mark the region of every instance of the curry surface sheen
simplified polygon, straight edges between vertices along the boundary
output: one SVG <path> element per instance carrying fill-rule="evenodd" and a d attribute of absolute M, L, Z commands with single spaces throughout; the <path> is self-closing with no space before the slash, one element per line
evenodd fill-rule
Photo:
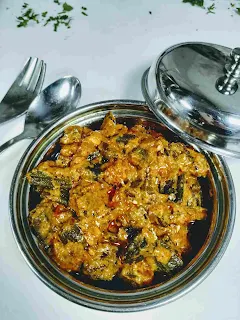
<path fill-rule="evenodd" d="M 77 272 L 93 280 L 110 281 L 118 277 L 136 287 L 150 285 L 157 274 L 170 276 L 183 266 L 183 256 L 192 250 L 189 240 L 189 225 L 198 220 L 205 220 L 207 216 L 207 209 L 203 207 L 203 200 L 200 180 L 208 176 L 209 166 L 204 156 L 183 143 L 167 141 L 162 134 L 146 128 L 141 122 L 130 128 L 122 124 L 117 124 L 113 116 L 110 112 L 105 118 L 100 130 L 92 130 L 86 127 L 73 126 L 66 129 L 60 141 L 57 159 L 42 162 L 27 175 L 29 182 L 41 196 L 41 202 L 29 213 L 29 222 L 40 243 L 60 268 L 70 272 Z"/>

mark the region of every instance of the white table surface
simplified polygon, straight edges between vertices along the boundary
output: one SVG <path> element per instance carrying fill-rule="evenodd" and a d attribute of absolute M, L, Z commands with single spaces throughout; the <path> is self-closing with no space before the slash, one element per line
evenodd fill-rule
<path fill-rule="evenodd" d="M 17 29 L 15 17 L 19 15 L 23 0 L 0 0 L 0 100 L 4 95 L 28 56 L 36 56 L 45 60 L 48 65 L 44 87 L 64 75 L 75 75 L 81 80 L 83 92 L 81 104 L 110 99 L 123 98 L 142 99 L 140 80 L 143 72 L 160 52 L 169 46 L 183 41 L 207 41 L 233 47 L 239 46 L 240 16 L 227 9 L 230 1 L 215 1 L 217 9 L 215 14 L 206 15 L 206 11 L 181 2 L 181 0 L 115 0 L 89 1 L 72 0 L 66 1 L 74 6 L 72 29 L 61 29 L 56 33 L 49 27 L 34 26 L 24 29 Z M 234 179 L 237 197 L 237 217 L 234 232 L 229 246 L 224 256 L 216 268 L 204 282 L 184 297 L 166 306 L 138 313 L 124 314 L 114 314 L 92 310 L 73 304 L 50 290 L 30 270 L 18 249 L 12 234 L 9 220 L 8 197 L 11 180 L 16 166 L 29 141 L 23 141 L 10 148 L 0 156 L 0 316 L 0 320 L 21 319 L 27 320 L 44 319 L 58 320 L 65 319 L 147 319 L 230 320 L 240 319 L 240 217 L 239 207 L 240 179 L 239 160 L 227 160 Z M 23 120 L 0 127 L 0 144 L 21 131 Z M 29 4 L 38 11 L 50 11 L 56 7 L 51 0 L 34 1 L 28 0 Z M 81 14 L 81 5 L 88 7 L 88 18 Z"/>

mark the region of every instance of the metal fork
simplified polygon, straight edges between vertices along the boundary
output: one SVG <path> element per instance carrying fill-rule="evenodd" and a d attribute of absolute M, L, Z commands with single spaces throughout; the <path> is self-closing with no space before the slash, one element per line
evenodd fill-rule
<path fill-rule="evenodd" d="M 22 70 L 17 77 L 10 88 L 0 104 L 0 124 L 7 121 L 22 115 L 26 112 L 28 108 L 31 103 L 41 90 L 44 81 L 46 69 L 46 65 L 42 59 L 41 62 L 38 58 L 34 58 L 30 57 L 26 62 Z"/>

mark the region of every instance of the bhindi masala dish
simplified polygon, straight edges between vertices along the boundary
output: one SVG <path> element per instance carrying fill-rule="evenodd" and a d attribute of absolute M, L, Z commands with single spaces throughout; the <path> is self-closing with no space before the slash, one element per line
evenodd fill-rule
<path fill-rule="evenodd" d="M 117 278 L 135 288 L 150 285 L 157 274 L 174 275 L 184 264 L 184 256 L 191 252 L 191 244 L 189 238 L 189 225 L 197 221 L 207 219 L 208 211 L 203 205 L 202 189 L 200 179 L 207 178 L 210 168 L 204 155 L 181 142 L 170 142 L 160 133 L 148 128 L 140 123 L 130 127 L 117 123 L 112 113 L 107 113 L 99 131 L 87 127 L 73 126 L 67 127 L 59 141 L 59 151 L 54 160 L 45 159 L 35 168 L 27 174 L 27 179 L 40 196 L 41 200 L 29 213 L 29 223 L 41 246 L 61 269 L 71 273 L 75 272 L 83 275 L 92 280 L 111 281 Z"/>

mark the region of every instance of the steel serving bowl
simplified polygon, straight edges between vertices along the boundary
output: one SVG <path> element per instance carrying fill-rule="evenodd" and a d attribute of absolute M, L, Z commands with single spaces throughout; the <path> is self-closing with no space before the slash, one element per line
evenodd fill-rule
<path fill-rule="evenodd" d="M 68 273 L 61 270 L 56 265 L 39 247 L 36 239 L 30 229 L 27 218 L 29 211 L 28 207 L 30 187 L 25 177 L 26 173 L 37 165 L 49 149 L 61 135 L 67 126 L 73 125 L 89 126 L 96 129 L 102 121 L 107 112 L 111 110 L 119 121 L 133 125 L 139 118 L 146 120 L 149 124 L 169 132 L 155 117 L 148 109 L 144 102 L 128 100 L 116 100 L 96 103 L 81 107 L 76 111 L 59 120 L 53 125 L 44 130 L 39 136 L 28 148 L 19 162 L 12 181 L 10 196 L 11 224 L 18 246 L 30 267 L 39 278 L 49 287 L 57 293 L 69 300 L 82 305 L 100 310 L 124 312 L 131 311 L 138 311 L 166 304 L 185 294 L 198 285 L 203 279 L 207 277 L 218 263 L 225 251 L 231 237 L 235 218 L 235 195 L 233 182 L 228 167 L 222 158 L 214 154 L 195 148 L 204 154 L 211 168 L 211 181 L 213 192 L 213 210 L 207 235 L 199 251 L 185 267 L 171 279 L 161 284 L 156 284 L 146 288 L 127 291 L 108 290 L 78 281 Z"/>

